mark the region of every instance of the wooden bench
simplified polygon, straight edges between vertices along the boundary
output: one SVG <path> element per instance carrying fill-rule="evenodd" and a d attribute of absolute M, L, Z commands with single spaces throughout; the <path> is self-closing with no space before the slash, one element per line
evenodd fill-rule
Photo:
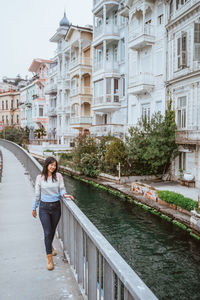
<path fill-rule="evenodd" d="M 182 184 L 180 185 L 191 187 L 195 187 L 195 180 L 189 180 L 181 179 L 180 183 Z"/>

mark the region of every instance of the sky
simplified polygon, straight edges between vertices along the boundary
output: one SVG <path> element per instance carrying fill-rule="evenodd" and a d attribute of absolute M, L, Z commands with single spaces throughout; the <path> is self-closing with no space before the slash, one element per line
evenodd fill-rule
<path fill-rule="evenodd" d="M 92 0 L 0 0 L 0 81 L 3 76 L 14 77 L 19 73 L 23 78 L 27 75 L 31 78 L 31 74 L 28 70 L 31 63 L 34 58 L 40 58 L 49 59 L 54 56 L 54 52 L 56 48 L 56 44 L 48 41 L 55 33 L 64 14 L 64 10 L 66 10 L 66 15 L 71 24 L 83 26 L 88 24 L 92 24 Z"/>

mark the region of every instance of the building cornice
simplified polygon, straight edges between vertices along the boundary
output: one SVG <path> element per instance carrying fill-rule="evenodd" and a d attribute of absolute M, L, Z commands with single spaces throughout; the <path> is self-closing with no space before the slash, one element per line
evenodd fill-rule
<path fill-rule="evenodd" d="M 182 75 L 178 77 L 168 81 L 166 81 L 166 87 L 168 87 L 173 84 L 180 82 L 180 81 L 190 79 L 197 76 L 200 76 L 200 70 L 196 71 L 195 71 L 185 75 Z"/>
<path fill-rule="evenodd" d="M 177 23 L 179 23 L 185 18 L 193 14 L 195 10 L 200 11 L 200 2 L 198 3 L 197 3 L 190 8 L 191 9 L 186 10 L 181 14 L 172 20 L 166 25 L 166 29 L 168 30 L 177 25 Z"/>

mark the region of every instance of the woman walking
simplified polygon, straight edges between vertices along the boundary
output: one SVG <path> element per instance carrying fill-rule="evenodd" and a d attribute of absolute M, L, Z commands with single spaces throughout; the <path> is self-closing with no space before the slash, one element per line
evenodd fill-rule
<path fill-rule="evenodd" d="M 36 179 L 35 190 L 35 201 L 33 205 L 33 209 L 32 214 L 35 219 L 37 217 L 37 213 L 36 209 L 39 205 L 39 216 L 44 232 L 44 238 L 47 257 L 47 269 L 51 271 L 54 267 L 53 260 L 52 256 L 56 255 L 56 252 L 53 247 L 53 242 L 55 231 L 61 215 L 61 211 L 60 198 L 62 197 L 69 198 L 74 200 L 73 196 L 67 194 L 65 188 L 62 175 L 57 172 L 58 166 L 57 160 L 52 157 L 48 157 L 45 161 L 41 175 L 38 175 Z"/>

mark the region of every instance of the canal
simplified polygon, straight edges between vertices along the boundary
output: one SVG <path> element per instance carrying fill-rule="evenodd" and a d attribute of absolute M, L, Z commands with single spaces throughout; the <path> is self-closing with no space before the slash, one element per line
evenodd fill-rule
<path fill-rule="evenodd" d="M 79 181 L 73 179 L 67 176 L 64 176 L 67 192 L 73 194 L 79 207 L 95 225 L 106 238 L 147 285 L 155 294 L 161 300 L 173 300 L 177 299 L 186 300 L 200 300 L 200 243 L 192 238 L 185 232 L 174 225 L 148 212 L 137 206 L 134 206 L 124 202 L 117 197 Z"/>

